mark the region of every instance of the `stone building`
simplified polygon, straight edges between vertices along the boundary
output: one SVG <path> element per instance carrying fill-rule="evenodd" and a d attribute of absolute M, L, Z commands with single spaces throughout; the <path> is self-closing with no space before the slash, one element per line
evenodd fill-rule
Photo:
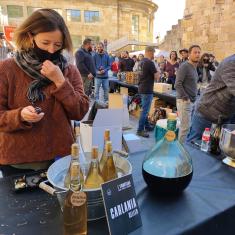
<path fill-rule="evenodd" d="M 109 43 L 122 38 L 130 38 L 138 41 L 151 42 L 153 41 L 153 26 L 154 14 L 157 10 L 157 5 L 152 2 L 152 0 L 91 0 L 87 1 L 75 0 L 38 0 L 34 1 L 30 0 L 0 0 L 0 27 L 3 25 L 10 25 L 17 26 L 28 16 L 35 10 L 41 8 L 52 8 L 58 11 L 64 18 L 69 28 L 75 49 L 80 46 L 85 37 L 89 37 L 97 41 L 107 39 Z"/>
<path fill-rule="evenodd" d="M 183 19 L 178 21 L 178 25 L 172 26 L 172 30 L 168 31 L 163 42 L 159 45 L 161 49 L 170 51 L 171 50 L 178 50 L 181 48 L 186 47 L 186 48 L 193 44 L 199 44 L 204 52 L 209 52 L 215 54 L 218 60 L 221 60 L 227 56 L 235 53 L 235 33 L 234 29 L 235 15 L 235 0 L 186 0 L 186 6 Z"/>

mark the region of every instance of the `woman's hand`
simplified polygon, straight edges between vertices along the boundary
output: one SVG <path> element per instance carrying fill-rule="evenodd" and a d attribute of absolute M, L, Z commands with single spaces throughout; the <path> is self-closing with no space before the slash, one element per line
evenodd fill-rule
<path fill-rule="evenodd" d="M 28 107 L 24 107 L 21 111 L 21 117 L 22 121 L 24 121 L 34 123 L 38 122 L 43 118 L 44 114 L 45 113 L 39 113 L 38 115 L 34 107 L 32 106 L 26 106 Z"/>
<path fill-rule="evenodd" d="M 47 60 L 45 61 L 44 61 L 42 66 L 41 73 L 43 75 L 53 82 L 56 86 L 57 88 L 61 86 L 64 83 L 65 79 L 63 75 L 63 74 L 58 66 L 54 65 L 51 61 Z"/>

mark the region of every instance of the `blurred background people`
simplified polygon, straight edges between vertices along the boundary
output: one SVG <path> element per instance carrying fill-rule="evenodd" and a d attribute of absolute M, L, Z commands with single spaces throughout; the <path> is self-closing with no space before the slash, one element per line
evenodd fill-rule
<path fill-rule="evenodd" d="M 108 75 L 108 71 L 111 69 L 109 55 L 105 52 L 104 48 L 104 45 L 101 41 L 97 46 L 97 51 L 93 57 L 96 70 L 95 85 L 95 100 L 98 101 L 99 101 L 100 97 L 99 96 L 101 85 L 104 92 L 104 102 L 106 103 L 108 102 L 109 84 Z"/>
<path fill-rule="evenodd" d="M 177 61 L 178 58 L 177 53 L 176 51 L 171 51 L 170 55 L 169 60 L 166 61 L 164 72 L 168 73 L 167 74 L 167 78 L 168 76 L 167 82 L 168 84 L 172 84 L 172 88 L 174 91 L 174 88 L 176 76 L 177 71 L 179 67 L 179 63 Z"/>
<path fill-rule="evenodd" d="M 75 58 L 77 67 L 79 70 L 79 71 L 81 74 L 83 82 L 85 94 L 88 96 L 90 96 L 92 92 L 93 81 L 95 76 L 96 76 L 96 71 L 94 61 L 91 53 L 92 51 L 92 40 L 88 38 L 87 38 L 83 41 L 83 45 L 79 48 L 75 54 Z"/>

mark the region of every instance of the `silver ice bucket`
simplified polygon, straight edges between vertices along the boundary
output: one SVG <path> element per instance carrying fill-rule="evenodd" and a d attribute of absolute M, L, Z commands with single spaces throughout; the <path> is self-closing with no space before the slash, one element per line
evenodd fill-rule
<path fill-rule="evenodd" d="M 62 210 L 67 188 L 64 187 L 64 179 L 69 167 L 71 159 L 71 156 L 67 156 L 60 159 L 53 163 L 49 168 L 47 172 L 47 176 L 49 183 L 53 185 L 54 189 L 51 188 L 51 192 L 56 194 Z M 84 190 L 87 194 L 88 217 L 88 221 L 99 219 L 105 217 L 105 212 L 102 195 L 100 187 L 96 189 Z M 118 173 L 118 177 L 123 176 L 132 172 L 132 167 L 129 161 L 126 159 L 114 154 L 114 160 Z M 89 163 L 85 168 L 86 168 L 85 172 L 87 172 Z M 41 185 L 44 190 L 45 190 L 45 186 Z M 48 193 L 50 190 L 46 190 Z M 91 158 L 88 156 L 89 160 Z M 87 161 L 90 162 L 90 160 Z"/>
<path fill-rule="evenodd" d="M 226 124 L 222 126 L 222 127 L 220 139 L 220 143 L 219 144 L 222 151 L 226 157 L 223 161 L 226 164 L 232 167 L 235 167 L 235 132 L 234 134 L 231 132 L 235 131 L 235 124 Z"/>

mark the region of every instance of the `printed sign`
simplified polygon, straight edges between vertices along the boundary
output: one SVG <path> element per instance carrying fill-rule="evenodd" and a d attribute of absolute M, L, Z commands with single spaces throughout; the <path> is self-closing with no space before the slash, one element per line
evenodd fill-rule
<path fill-rule="evenodd" d="M 131 174 L 105 183 L 101 185 L 104 202 L 107 220 L 108 221 L 109 231 L 111 235 L 124 235 L 129 233 L 135 230 L 142 225 L 139 207 L 136 199 L 136 195 L 132 176 Z"/>

